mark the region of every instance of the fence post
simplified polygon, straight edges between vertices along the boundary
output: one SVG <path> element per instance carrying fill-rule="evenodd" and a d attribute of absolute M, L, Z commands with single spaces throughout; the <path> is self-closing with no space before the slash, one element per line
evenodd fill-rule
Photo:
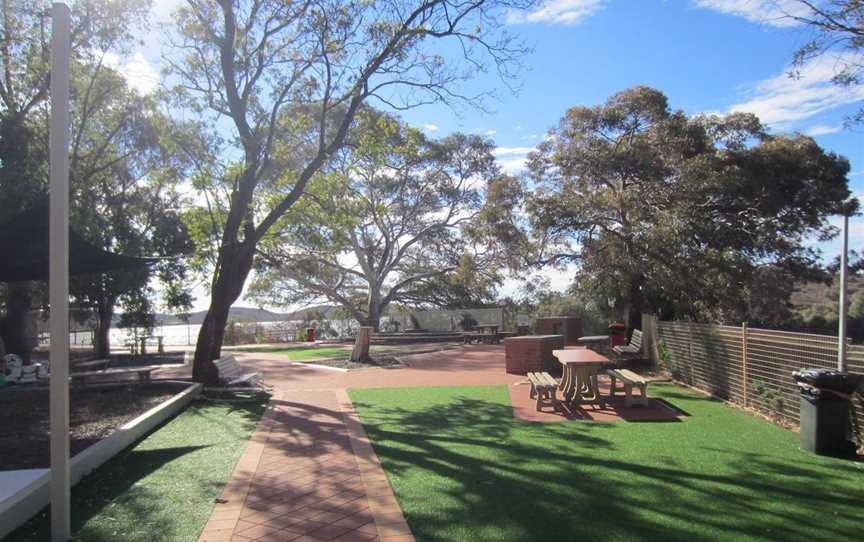
<path fill-rule="evenodd" d="M 692 322 L 688 322 L 687 326 L 689 338 L 688 343 L 688 350 L 689 370 L 688 374 L 689 384 L 693 386 L 693 375 L 694 371 L 693 362 L 693 329 Z"/>
<path fill-rule="evenodd" d="M 646 351 L 651 362 L 652 366 L 656 367 L 658 358 L 657 347 L 657 317 L 651 314 L 643 313 L 641 318 L 642 322 L 643 344 Z"/>
<path fill-rule="evenodd" d="M 747 322 L 742 322 L 742 369 L 743 391 L 743 401 L 744 407 L 748 407 L 748 386 L 747 363 L 747 351 L 748 341 Z"/>

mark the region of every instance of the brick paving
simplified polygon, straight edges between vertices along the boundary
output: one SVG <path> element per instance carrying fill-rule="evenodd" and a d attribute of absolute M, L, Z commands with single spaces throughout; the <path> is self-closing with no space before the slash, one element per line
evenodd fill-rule
<path fill-rule="evenodd" d="M 648 407 L 623 408 L 623 397 L 605 409 L 586 407 L 570 417 L 535 410 L 535 402 L 529 398 L 526 377 L 506 374 L 502 346 L 471 346 L 463 349 L 416 355 L 405 358 L 407 367 L 395 369 L 374 368 L 342 372 L 287 363 L 284 357 L 263 353 L 236 353 L 239 364 L 262 373 L 266 382 L 274 387 L 274 397 L 233 472 L 199 538 L 199 542 L 250 541 L 318 542 L 322 541 L 401 542 L 414 539 L 378 459 L 345 391 L 350 388 L 440 386 L 505 385 L 509 389 L 514 418 L 530 422 L 641 420 L 675 421 L 681 415 L 660 401 L 651 400 Z M 181 370 L 161 370 L 159 376 L 185 376 Z"/>

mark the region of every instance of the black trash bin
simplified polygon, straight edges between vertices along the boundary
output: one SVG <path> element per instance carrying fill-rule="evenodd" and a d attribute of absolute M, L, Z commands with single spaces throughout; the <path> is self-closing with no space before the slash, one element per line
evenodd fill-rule
<path fill-rule="evenodd" d="M 857 389 L 861 376 L 836 371 L 811 369 L 793 372 L 793 377 L 800 386 L 800 441 L 802 449 L 821 455 L 845 455 L 855 448 L 847 438 L 848 417 L 849 403 L 847 397 Z"/>

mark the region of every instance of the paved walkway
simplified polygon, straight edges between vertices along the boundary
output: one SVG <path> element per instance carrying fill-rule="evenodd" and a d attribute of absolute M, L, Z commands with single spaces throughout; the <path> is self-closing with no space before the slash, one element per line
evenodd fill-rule
<path fill-rule="evenodd" d="M 363 541 L 401 542 L 413 539 L 392 490 L 346 392 L 350 388 L 437 386 L 506 385 L 509 389 L 515 418 L 529 421 L 552 422 L 569 420 L 561 415 L 537 412 L 524 377 L 505 373 L 502 346 L 471 346 L 463 349 L 408 356 L 406 368 L 371 368 L 347 372 L 290 363 L 282 356 L 263 353 L 236 353 L 237 360 L 247 369 L 261 372 L 266 382 L 274 388 L 274 397 L 216 505 L 199 541 Z M 595 420 L 648 419 L 676 419 L 678 414 L 656 400 L 646 409 L 623 407 L 623 399 L 606 409 L 585 409 L 573 418 Z M 159 376 L 185 376 L 179 369 L 160 371 Z"/>

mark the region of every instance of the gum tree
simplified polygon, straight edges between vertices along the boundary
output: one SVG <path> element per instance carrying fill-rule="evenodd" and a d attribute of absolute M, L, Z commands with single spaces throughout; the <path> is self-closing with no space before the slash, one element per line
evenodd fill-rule
<path fill-rule="evenodd" d="M 666 96 L 653 88 L 635 87 L 615 94 L 600 106 L 571 108 L 529 159 L 531 191 L 512 178 L 490 190 L 487 216 L 500 218 L 490 231 L 521 251 L 531 266 L 570 264 L 576 265 L 575 289 L 601 307 L 611 298 L 622 318 L 633 321 L 645 308 L 673 316 L 720 317 L 731 312 L 746 314 L 749 300 L 766 289 L 751 291 L 760 280 L 779 285 L 779 276 L 801 276 L 817 264 L 817 254 L 804 243 L 811 236 L 829 237 L 835 232 L 826 219 L 840 209 L 849 195 L 846 176 L 850 167 L 844 158 L 824 151 L 809 136 L 768 136 L 754 115 L 734 114 L 724 117 L 691 117 L 668 107 Z M 526 226 L 509 218 L 525 209 L 530 223 Z"/>
<path fill-rule="evenodd" d="M 523 49 L 501 30 L 505 10 L 526 7 L 531 1 L 479 0 L 469 3 L 446 0 L 404 0 L 362 1 L 190 0 L 176 13 L 175 52 L 167 60 L 177 84 L 177 103 L 231 128 L 226 155 L 232 162 L 219 175 L 228 183 L 227 206 L 219 223 L 218 250 L 213 267 L 210 304 L 197 340 L 193 372 L 196 381 L 213 382 L 218 378 L 212 360 L 219 357 L 229 309 L 242 293 L 260 241 L 305 192 L 307 184 L 343 146 L 362 105 L 372 101 L 399 110 L 436 102 L 476 102 L 484 96 L 459 94 L 458 84 L 490 68 L 508 80 Z M 296 156 L 295 168 L 277 168 L 280 156 Z M 283 122 L 290 122 L 298 138 L 285 140 L 278 136 L 286 131 Z M 445 60 L 440 51 L 457 51 Z"/>
<path fill-rule="evenodd" d="M 47 158 L 45 133 L 49 84 L 50 36 L 49 1 L 3 0 L 0 4 L 0 221 L 4 221 L 17 211 L 32 204 L 45 193 L 47 181 Z M 76 3 L 73 12 L 71 39 L 71 54 L 76 63 L 94 62 L 94 56 L 104 51 L 123 52 L 132 40 L 134 31 L 147 17 L 149 2 L 145 0 L 83 0 Z M 32 301 L 31 283 L 13 283 L 5 286 L 6 315 L 3 332 L 7 350 L 28 357 L 31 345 L 27 327 Z"/>
<path fill-rule="evenodd" d="M 325 302 L 338 304 L 362 325 L 377 329 L 382 315 L 391 304 L 407 303 L 439 306 L 461 291 L 483 293 L 479 285 L 468 281 L 484 277 L 493 281 L 496 267 L 490 264 L 490 253 L 477 249 L 463 231 L 477 216 L 486 184 L 498 173 L 491 142 L 479 136 L 456 134 L 435 141 L 393 118 L 371 110 L 358 116 L 358 124 L 343 151 L 333 161 L 327 172 L 308 185 L 309 195 L 303 205 L 294 206 L 276 225 L 273 237 L 261 243 L 260 268 L 252 287 L 254 296 L 269 303 L 286 304 Z"/>

